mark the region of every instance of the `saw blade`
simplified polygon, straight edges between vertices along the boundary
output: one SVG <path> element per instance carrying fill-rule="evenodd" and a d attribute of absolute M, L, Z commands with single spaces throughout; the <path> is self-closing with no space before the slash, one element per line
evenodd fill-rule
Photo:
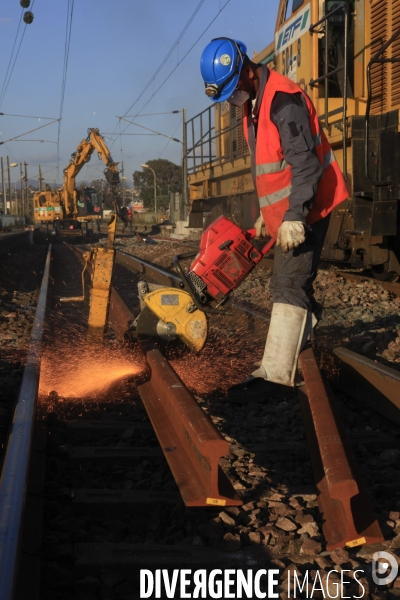
<path fill-rule="evenodd" d="M 192 299 L 186 291 L 175 288 L 169 288 L 165 287 L 152 291 L 141 298 L 155 318 L 152 321 L 149 316 L 144 316 L 143 320 L 148 330 L 155 331 L 155 337 L 170 339 L 174 334 L 186 344 L 192 351 L 197 353 L 202 349 L 207 339 L 208 327 L 206 315 L 195 307 Z"/>
<path fill-rule="evenodd" d="M 146 305 L 140 313 L 136 321 L 136 332 L 137 336 L 140 340 L 147 341 L 153 341 L 158 338 L 157 331 L 157 326 L 159 322 L 159 319 Z"/>

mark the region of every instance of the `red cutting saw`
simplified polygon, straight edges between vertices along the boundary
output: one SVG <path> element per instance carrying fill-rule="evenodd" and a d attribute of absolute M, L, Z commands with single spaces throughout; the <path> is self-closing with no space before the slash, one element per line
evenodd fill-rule
<path fill-rule="evenodd" d="M 222 307 L 227 301 L 231 292 L 239 286 L 275 243 L 275 239 L 255 240 L 255 229 L 245 231 L 225 216 L 221 216 L 202 233 L 199 252 L 184 253 L 174 257 L 174 262 L 181 279 L 180 288 L 167 288 L 139 282 L 139 294 L 143 309 L 137 320 L 137 337 L 147 339 L 156 337 L 167 340 L 178 337 L 193 351 L 198 352 L 203 347 L 207 337 L 208 327 L 206 314 L 227 314 L 227 309 Z M 187 273 L 182 269 L 181 260 L 195 257 Z"/>

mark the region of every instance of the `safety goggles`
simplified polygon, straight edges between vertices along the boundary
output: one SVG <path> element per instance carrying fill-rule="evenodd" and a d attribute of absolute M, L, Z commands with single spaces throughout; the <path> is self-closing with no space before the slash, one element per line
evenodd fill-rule
<path fill-rule="evenodd" d="M 235 44 L 237 51 L 237 55 L 235 68 L 233 72 L 222 84 L 218 85 L 215 83 L 205 83 L 205 92 L 208 97 L 215 97 L 220 94 L 225 87 L 240 73 L 241 69 L 240 67 L 243 61 L 243 55 L 236 41 L 229 38 L 225 38 L 215 38 L 211 41 L 215 41 L 221 39 L 227 39 Z"/>

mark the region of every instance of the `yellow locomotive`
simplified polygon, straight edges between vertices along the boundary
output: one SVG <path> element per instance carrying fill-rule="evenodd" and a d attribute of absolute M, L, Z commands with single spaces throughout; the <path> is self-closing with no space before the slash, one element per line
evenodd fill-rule
<path fill-rule="evenodd" d="M 400 252 L 398 203 L 400 199 L 400 147 L 399 124 L 400 94 L 400 0 L 280 0 L 274 41 L 261 52 L 252 58 L 253 62 L 265 64 L 297 82 L 309 95 L 317 109 L 321 124 L 331 144 L 348 184 L 349 200 L 338 207 L 333 213 L 323 252 L 322 258 L 349 264 L 355 267 L 370 267 L 377 277 L 385 278 L 392 272 L 400 273 Z M 258 203 L 250 172 L 250 158 L 242 130 L 242 109 L 226 103 L 212 105 L 187 123 L 190 200 L 189 227 L 205 227 L 221 214 L 225 214 L 246 228 L 251 228 L 259 213 Z"/>

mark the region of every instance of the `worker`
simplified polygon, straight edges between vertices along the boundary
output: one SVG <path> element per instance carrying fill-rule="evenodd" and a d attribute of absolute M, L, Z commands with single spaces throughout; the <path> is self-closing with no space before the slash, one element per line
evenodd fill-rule
<path fill-rule="evenodd" d="M 120 217 L 123 222 L 122 234 L 123 233 L 125 233 L 125 229 L 129 227 L 130 234 L 132 234 L 132 211 L 130 215 L 127 206 L 122 206 L 120 210 Z"/>
<path fill-rule="evenodd" d="M 347 188 L 332 150 L 320 125 L 314 105 L 306 93 L 296 83 L 264 65 L 252 62 L 246 54 L 247 48 L 242 41 L 222 37 L 212 40 L 203 51 L 200 66 L 207 96 L 214 102 L 227 102 L 236 106 L 243 106 L 243 127 L 251 157 L 251 171 L 260 206 L 260 215 L 255 224 L 257 238 L 270 236 L 276 240 L 274 255 L 274 269 L 270 284 L 273 303 L 269 330 L 260 367 L 243 382 L 247 386 L 251 381 L 263 379 L 280 384 L 294 386 L 297 378 L 297 362 L 299 353 L 306 341 L 316 320 L 312 314 L 317 304 L 314 297 L 313 283 L 329 222 L 331 210 L 348 197 Z"/>

